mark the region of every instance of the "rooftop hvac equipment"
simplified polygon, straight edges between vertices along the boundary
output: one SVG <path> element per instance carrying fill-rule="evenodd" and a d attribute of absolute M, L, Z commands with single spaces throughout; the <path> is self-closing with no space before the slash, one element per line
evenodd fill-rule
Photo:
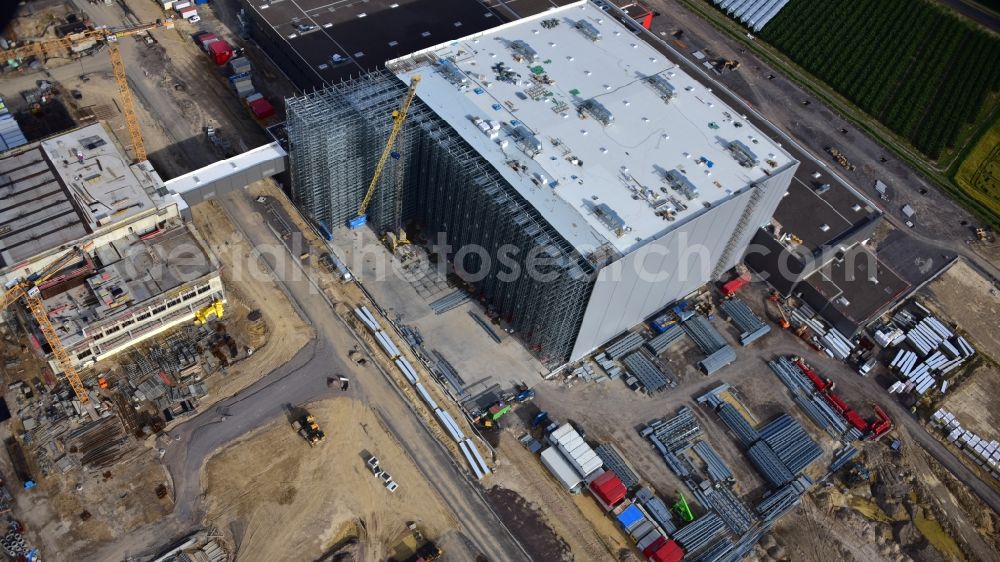
<path fill-rule="evenodd" d="M 451 60 L 445 59 L 437 62 L 436 64 L 438 72 L 450 82 L 458 86 L 466 84 L 468 80 L 464 73 L 463 74 Z"/>
<path fill-rule="evenodd" d="M 522 149 L 532 157 L 542 151 L 542 145 L 540 140 L 534 135 L 530 129 L 523 125 L 517 125 L 513 130 L 513 135 Z"/>
<path fill-rule="evenodd" d="M 699 196 L 698 190 L 688 179 L 685 175 L 678 170 L 674 169 L 665 172 L 664 176 L 671 188 L 680 192 L 689 200 L 693 200 Z"/>
<path fill-rule="evenodd" d="M 759 159 L 745 144 L 738 140 L 734 140 L 729 145 L 728 149 L 733 156 L 742 167 L 751 168 L 759 163 Z"/>
<path fill-rule="evenodd" d="M 676 97 L 676 90 L 666 79 L 659 75 L 652 75 L 645 79 L 646 83 L 650 85 L 660 96 L 662 100 L 668 103 L 671 100 Z"/>
<path fill-rule="evenodd" d="M 591 23 L 585 20 L 580 20 L 576 22 L 575 27 L 585 36 L 592 41 L 599 41 L 602 37 L 598 29 Z"/>
<path fill-rule="evenodd" d="M 522 40 L 516 40 L 510 43 L 510 47 L 515 55 L 515 59 L 520 61 L 535 62 L 538 60 L 538 54 L 528 43 Z"/>
<path fill-rule="evenodd" d="M 624 220 L 610 207 L 606 204 L 602 203 L 594 207 L 594 214 L 600 222 L 619 237 L 624 235 L 626 226 Z"/>
<path fill-rule="evenodd" d="M 607 126 L 614 122 L 614 116 L 606 107 L 595 99 L 592 98 L 585 101 L 581 104 L 581 109 L 603 125 Z"/>

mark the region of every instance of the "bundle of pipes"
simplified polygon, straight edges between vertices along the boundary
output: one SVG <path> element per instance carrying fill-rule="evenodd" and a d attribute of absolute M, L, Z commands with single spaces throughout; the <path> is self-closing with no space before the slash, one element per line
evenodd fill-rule
<path fill-rule="evenodd" d="M 709 513 L 683 527 L 675 533 L 673 539 L 684 548 L 686 552 L 694 552 L 704 547 L 723 534 L 726 530 L 725 525 L 721 518 L 714 511 Z"/>

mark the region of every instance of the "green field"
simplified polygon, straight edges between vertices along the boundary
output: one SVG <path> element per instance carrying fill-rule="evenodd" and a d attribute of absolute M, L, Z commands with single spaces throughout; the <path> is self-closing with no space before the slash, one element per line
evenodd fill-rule
<path fill-rule="evenodd" d="M 1000 89 L 1000 39 L 977 28 L 928 0 L 792 0 L 758 35 L 780 50 L 806 70 L 824 81 L 846 98 L 907 140 L 931 160 L 937 160 L 945 149 L 954 148 L 962 129 L 983 114 L 984 103 L 994 104 L 996 97 L 989 94 Z"/>
<path fill-rule="evenodd" d="M 968 195 L 987 207 L 995 216 L 1000 216 L 1000 121 L 996 121 L 989 130 L 975 145 L 963 161 L 954 177 L 956 184 Z"/>

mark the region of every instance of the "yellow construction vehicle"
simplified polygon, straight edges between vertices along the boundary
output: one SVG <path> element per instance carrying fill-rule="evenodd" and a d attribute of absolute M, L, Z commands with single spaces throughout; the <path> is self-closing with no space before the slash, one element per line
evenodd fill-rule
<path fill-rule="evenodd" d="M 383 235 L 382 240 L 389 251 L 394 254 L 399 247 L 411 244 L 410 240 L 407 238 L 404 229 L 399 229 L 398 234 L 391 231 L 388 231 Z"/>
<path fill-rule="evenodd" d="M 421 79 L 420 75 L 412 75 L 409 88 L 399 109 L 392 112 L 392 118 L 394 123 L 386 144 L 378 162 L 366 193 L 359 207 L 356 217 L 349 220 L 347 224 L 348 228 L 353 230 L 364 226 L 367 222 L 367 208 L 370 203 L 383 170 L 388 160 L 393 154 L 393 148 L 406 120 L 410 106 L 415 96 L 416 88 Z"/>
<path fill-rule="evenodd" d="M 211 317 L 222 318 L 224 311 L 224 303 L 220 300 L 214 300 L 213 302 L 195 312 L 194 321 L 195 325 L 204 325 Z"/>
<path fill-rule="evenodd" d="M 310 414 L 306 414 L 292 422 L 292 428 L 309 443 L 310 446 L 314 446 L 321 442 L 325 439 L 325 433 L 320 428 L 314 417 Z"/>
<path fill-rule="evenodd" d="M 24 299 L 67 380 L 81 404 L 88 404 L 89 398 L 71 357 L 64 347 L 49 318 L 42 299 L 40 286 L 75 258 L 79 257 L 93 246 L 92 242 L 80 247 L 75 247 L 38 272 L 17 280 L 7 289 L 3 297 L 2 308 L 4 309 L 20 299 Z"/>
<path fill-rule="evenodd" d="M 983 227 L 976 227 L 975 232 L 977 237 L 979 241 L 987 241 L 988 237 L 986 229 Z"/>
<path fill-rule="evenodd" d="M 107 46 L 126 124 L 132 143 L 135 162 L 146 160 L 147 156 L 126 75 L 124 65 L 118 45 L 119 39 L 156 29 L 173 29 L 174 21 L 169 19 L 123 28 L 98 28 L 67 35 L 61 38 L 30 43 L 0 52 L 4 60 L 19 59 L 34 56 L 43 63 L 49 58 L 55 56 L 65 56 L 65 52 L 72 52 L 73 47 L 82 42 L 91 41 L 104 42 Z"/>

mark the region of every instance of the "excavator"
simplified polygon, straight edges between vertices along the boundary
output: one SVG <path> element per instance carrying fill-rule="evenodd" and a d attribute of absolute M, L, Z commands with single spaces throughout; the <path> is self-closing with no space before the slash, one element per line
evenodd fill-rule
<path fill-rule="evenodd" d="M 8 286 L 3 296 L 2 308 L 5 309 L 17 301 L 23 299 L 34 318 L 73 391 L 81 404 L 89 404 L 89 397 L 73 361 L 55 330 L 43 302 L 40 287 L 59 271 L 74 260 L 80 258 L 93 247 L 93 242 L 74 247 L 40 271 L 18 279 Z"/>
<path fill-rule="evenodd" d="M 44 64 L 50 57 L 64 57 L 67 52 L 72 52 L 73 47 L 83 42 L 92 41 L 102 42 L 106 44 L 119 94 L 119 99 L 127 128 L 132 142 L 134 161 L 139 162 L 148 159 L 141 132 L 118 43 L 119 39 L 156 29 L 173 29 L 174 23 L 172 19 L 168 19 L 122 28 L 97 28 L 67 35 L 61 38 L 35 42 L 0 51 L 0 56 L 5 60 L 19 60 L 33 56 Z"/>
<path fill-rule="evenodd" d="M 204 325 L 211 317 L 222 318 L 224 311 L 224 303 L 220 300 L 214 300 L 213 302 L 195 312 L 194 321 L 195 325 Z"/>

